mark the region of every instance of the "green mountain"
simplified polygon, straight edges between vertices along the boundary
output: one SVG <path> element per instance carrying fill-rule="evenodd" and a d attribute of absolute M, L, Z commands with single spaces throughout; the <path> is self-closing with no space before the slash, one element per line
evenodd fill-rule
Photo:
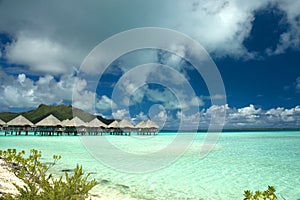
<path fill-rule="evenodd" d="M 108 124 L 113 121 L 112 120 L 106 119 L 100 116 L 96 116 L 77 108 L 73 107 L 70 105 L 61 105 L 55 106 L 40 104 L 36 109 L 25 112 L 16 113 L 12 112 L 0 112 L 0 117 L 3 121 L 7 122 L 21 114 L 32 122 L 35 123 L 46 117 L 51 114 L 58 118 L 60 120 L 71 119 L 75 116 L 79 117 L 81 119 L 86 122 L 90 121 L 96 117 L 100 120 L 107 124 Z"/>

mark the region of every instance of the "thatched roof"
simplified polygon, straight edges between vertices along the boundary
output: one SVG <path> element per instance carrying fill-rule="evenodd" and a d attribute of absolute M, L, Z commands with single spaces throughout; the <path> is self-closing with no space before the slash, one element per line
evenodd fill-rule
<path fill-rule="evenodd" d="M 83 121 L 77 117 L 74 117 L 74 118 L 68 121 L 65 125 L 65 126 L 70 127 L 78 127 L 87 126 L 87 124 Z"/>
<path fill-rule="evenodd" d="M 136 125 L 135 128 L 145 128 L 145 126 L 146 122 L 142 121 Z"/>
<path fill-rule="evenodd" d="M 92 128 L 103 127 L 107 127 L 107 125 L 105 124 L 97 118 L 94 119 L 88 123 L 87 122 L 88 127 L 94 127 Z"/>
<path fill-rule="evenodd" d="M 0 126 L 5 126 L 7 124 L 2 120 L 0 118 Z"/>
<path fill-rule="evenodd" d="M 66 119 L 61 122 L 61 126 L 65 127 L 69 122 L 71 120 L 68 119 Z"/>
<path fill-rule="evenodd" d="M 124 119 L 120 121 L 119 124 L 119 128 L 134 128 L 134 126 L 128 121 Z"/>
<path fill-rule="evenodd" d="M 154 128 L 158 129 L 159 127 L 157 124 L 150 120 L 149 120 L 145 122 L 145 127 L 143 128 Z"/>
<path fill-rule="evenodd" d="M 34 124 L 24 117 L 25 116 L 20 115 L 18 116 L 17 117 L 13 119 L 8 122 L 7 123 L 8 126 L 34 126 Z"/>
<path fill-rule="evenodd" d="M 56 118 L 56 117 L 51 114 L 52 115 L 50 115 L 47 117 L 43 119 L 37 123 L 36 122 L 36 126 L 54 126 L 61 125 L 61 121 Z"/>
<path fill-rule="evenodd" d="M 107 128 L 119 128 L 119 122 L 118 121 L 114 121 L 108 125 Z"/>

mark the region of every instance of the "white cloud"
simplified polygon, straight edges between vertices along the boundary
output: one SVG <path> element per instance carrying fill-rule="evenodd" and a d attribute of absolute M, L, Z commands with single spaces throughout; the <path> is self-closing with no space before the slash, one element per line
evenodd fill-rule
<path fill-rule="evenodd" d="M 96 100 L 96 96 L 95 92 L 94 92 L 87 90 L 87 83 L 85 79 L 80 79 L 76 77 L 74 82 L 74 86 L 72 96 L 72 103 L 75 107 L 80 108 L 86 111 L 92 111 L 94 112 Z"/>
<path fill-rule="evenodd" d="M 44 99 L 39 99 L 40 96 L 46 93 L 42 93 L 45 91 L 40 91 L 39 89 L 40 85 L 33 82 L 31 79 L 27 78 L 25 74 L 20 74 L 15 79 L 11 77 L 6 77 L 1 86 L 0 92 L 1 94 L 1 98 L 0 96 L 2 107 L 10 107 L 8 108 L 14 107 L 18 108 L 27 107 L 33 107 L 37 105 L 42 101 L 45 100 L 47 103 L 51 97 L 49 99 L 49 96 Z"/>
<path fill-rule="evenodd" d="M 190 49 L 188 49 L 193 47 L 188 47 L 182 44 L 170 44 L 168 48 L 170 51 L 171 52 L 159 51 L 157 53 L 157 58 L 159 62 L 165 65 L 170 66 L 178 71 L 182 73 L 185 73 L 184 68 L 187 67 L 185 63 L 183 62 L 185 62 L 184 57 L 185 59 L 186 55 Z"/>
<path fill-rule="evenodd" d="M 178 120 L 178 124 L 180 121 L 182 126 L 181 128 L 185 130 L 188 130 L 193 128 L 194 129 L 198 129 L 197 127 L 200 125 L 201 121 L 203 122 L 200 117 L 200 113 L 195 113 L 188 115 L 182 112 L 183 111 L 179 111 L 176 113 L 176 117 Z"/>
<path fill-rule="evenodd" d="M 61 76 L 59 79 L 55 79 L 52 75 L 48 75 L 39 77 L 39 79 L 35 81 L 29 78 L 24 74 L 20 74 L 16 77 L 5 74 L 4 72 L 0 70 L 0 81 L 1 85 L 0 90 L 0 104 L 2 109 L 19 108 L 32 108 L 37 106 L 42 103 L 45 104 L 58 104 L 64 101 L 72 101 L 72 96 L 75 95 L 80 96 L 80 101 L 73 101 L 74 105 L 80 108 L 87 110 L 91 110 L 93 105 L 92 101 L 95 97 L 95 93 L 88 91 L 86 87 L 87 85 L 86 81 L 76 77 L 72 74 L 66 75 Z M 77 87 L 74 90 L 74 85 Z"/>
<path fill-rule="evenodd" d="M 299 22 L 297 18 L 299 17 L 300 2 L 298 1 L 293 1 L 292 3 L 288 1 L 279 1 L 278 4 L 280 9 L 281 9 L 286 13 L 288 22 L 290 27 L 287 31 L 280 36 L 280 40 L 274 52 L 270 52 L 270 55 L 275 54 L 280 54 L 285 52 L 288 48 L 292 48 L 299 49 L 300 45 L 300 26 Z"/>
<path fill-rule="evenodd" d="M 206 110 L 206 114 L 211 115 L 215 113 L 222 112 L 229 112 L 227 111 L 231 109 L 229 108 L 228 104 L 225 105 L 213 105 Z"/>
<path fill-rule="evenodd" d="M 127 119 L 131 120 L 127 117 L 129 117 L 129 111 L 125 109 L 119 109 L 121 110 L 117 110 L 112 113 L 112 115 L 114 119 L 125 119 L 129 120 Z"/>
<path fill-rule="evenodd" d="M 268 6 L 278 6 L 283 12 L 287 14 L 287 22 L 290 26 L 290 28 L 280 36 L 280 40 L 274 42 L 278 42 L 277 47 L 274 52 L 270 51 L 268 52 L 270 55 L 284 53 L 289 48 L 294 48 L 299 49 L 300 43 L 299 37 L 300 33 L 300 26 L 297 20 L 297 16 L 299 15 L 300 3 L 295 1 L 292 2 L 272 0 L 264 1 L 257 0 L 251 1 L 227 0 L 208 1 L 198 0 L 191 3 L 183 2 L 179 2 L 177 6 L 180 10 L 176 17 L 185 21 L 183 22 L 179 20 L 176 23 L 179 30 L 191 35 L 195 38 L 211 53 L 217 56 L 227 56 L 253 58 L 257 54 L 248 52 L 248 50 L 244 47 L 243 42 L 246 38 L 248 38 L 255 19 L 255 12 L 260 9 L 268 9 Z"/>
<path fill-rule="evenodd" d="M 145 91 L 145 95 L 150 101 L 162 103 L 162 104 L 166 110 L 188 109 L 194 108 L 193 107 L 198 109 L 199 106 L 204 106 L 204 102 L 200 97 L 194 96 L 193 98 L 192 93 L 190 97 L 188 93 L 187 95 L 185 90 L 178 90 L 177 93 L 172 93 L 174 92 L 167 89 L 151 89 L 147 88 Z"/>
<path fill-rule="evenodd" d="M 181 119 L 185 124 L 184 128 L 188 129 L 199 122 L 199 129 L 206 129 L 211 122 L 212 114 L 221 112 L 226 111 L 226 118 L 224 128 L 298 128 L 300 123 L 300 105 L 293 108 L 287 109 L 279 107 L 280 108 L 274 108 L 267 110 L 263 110 L 259 108 L 255 108 L 252 104 L 246 107 L 240 108 L 232 108 L 227 105 L 217 106 L 219 105 L 214 105 L 207 109 L 203 109 L 199 112 L 188 115 L 189 114 L 184 114 L 180 111 L 176 113 L 176 118 L 175 120 L 178 124 Z"/>
<path fill-rule="evenodd" d="M 202 98 L 195 95 L 192 87 L 189 83 L 187 79 L 179 72 L 169 67 L 163 66 L 156 64 L 147 64 L 147 65 L 135 68 L 126 72 L 118 81 L 114 88 L 112 98 L 113 102 L 118 102 L 119 106 L 126 106 L 139 103 L 145 98 L 150 101 L 157 103 L 161 103 L 167 110 L 186 109 L 191 109 L 194 107 L 198 108 L 199 106 L 203 106 L 204 102 Z M 152 84 L 160 85 L 158 86 L 149 86 Z"/>
<path fill-rule="evenodd" d="M 76 49 L 69 49 L 63 46 L 64 45 L 47 38 L 41 38 L 29 36 L 22 34 L 18 36 L 17 40 L 12 43 L 6 47 L 6 58 L 12 63 L 28 66 L 30 70 L 43 73 L 50 74 L 60 74 L 69 73 L 73 68 L 76 65 L 81 62 L 78 58 L 78 52 L 76 52 Z"/>
<path fill-rule="evenodd" d="M 161 102 L 165 103 L 164 106 L 168 108 L 166 109 L 172 109 L 173 107 L 176 109 L 180 106 L 177 100 L 175 95 L 172 91 L 165 89 L 160 90 L 158 89 L 149 89 L 145 92 L 147 92 L 147 97 L 150 101 L 157 102 Z"/>
<path fill-rule="evenodd" d="M 300 107 L 298 106 L 294 107 L 296 108 L 287 109 L 280 107 L 271 109 L 266 112 L 267 117 L 270 122 L 281 122 L 279 121 L 288 122 L 297 122 L 297 120 L 299 120 L 300 112 Z"/>
<path fill-rule="evenodd" d="M 300 5 L 298 1 L 283 1 L 271 0 L 263 1 L 259 0 L 247 1 L 234 0 L 198 1 L 159 1 L 155 2 L 147 1 L 121 1 L 115 6 L 114 2 L 92 1 L 88 4 L 81 2 L 66 1 L 62 2 L 53 0 L 46 5 L 42 2 L 30 0 L 25 2 L 1 1 L 0 12 L 0 31 L 8 34 L 14 39 L 12 43 L 8 43 L 5 50 L 0 55 L 15 64 L 26 65 L 30 71 L 42 75 L 36 80 L 31 80 L 26 73 L 20 73 L 17 77 L 9 76 L 0 71 L 0 105 L 7 108 L 33 107 L 41 103 L 51 104 L 72 99 L 74 82 L 76 85 L 75 94 L 83 98 L 74 104 L 89 111 L 96 96 L 94 92 L 88 91 L 88 81 L 77 78 L 71 74 L 73 67 L 78 68 L 83 59 L 97 44 L 113 34 L 135 27 L 156 26 L 175 29 L 191 36 L 201 43 L 209 52 L 217 56 L 254 57 L 243 45 L 244 39 L 248 37 L 254 20 L 254 12 L 270 4 L 276 4 L 287 14 L 287 18 L 290 28 L 287 32 L 282 34 L 275 51 L 269 53 L 282 53 L 289 48 L 299 48 L 300 26 L 296 16 L 299 15 Z M 153 71 L 150 67 L 131 75 L 127 81 L 123 81 L 119 86 L 121 92 L 130 95 L 134 92 L 133 102 L 140 102 L 145 96 L 151 100 L 161 102 L 168 109 L 175 110 L 181 108 L 203 106 L 206 97 L 191 97 L 184 89 L 178 89 L 174 95 L 170 90 L 157 90 L 147 88 L 137 90 L 141 83 L 146 83 L 149 78 L 175 88 L 182 85 L 184 79 L 178 79 L 178 74 L 159 70 Z M 217 106 L 213 106 L 200 112 L 201 120 L 208 123 L 212 113 L 219 109 L 227 111 L 227 125 L 235 126 L 261 122 L 260 126 L 277 122 L 278 127 L 283 122 L 288 123 L 297 122 L 298 109 L 279 109 L 265 111 L 251 105 L 244 108 L 229 108 L 227 104 L 221 108 Z M 118 67 L 125 73 L 129 72 L 132 67 L 146 62 L 157 61 L 157 51 L 148 51 L 134 56 L 123 60 Z M 96 108 L 107 109 L 109 104 L 116 102 L 125 102 L 130 100 L 126 96 L 120 101 L 102 95 L 96 102 Z M 164 58 L 165 63 L 176 68 L 183 75 L 179 57 L 172 54 Z M 186 55 L 190 51 L 189 47 L 182 45 L 178 46 L 174 45 L 170 48 L 181 55 Z M 296 82 L 296 89 L 300 93 L 300 77 Z M 214 95 L 210 99 L 221 99 L 226 97 Z M 122 118 L 123 109 L 114 113 Z M 97 59 L 105 58 L 105 52 L 102 53 Z M 180 97 L 181 103 L 175 98 Z M 111 12 L 117 9 L 118 12 Z M 189 115 L 184 117 L 189 119 Z"/>
<path fill-rule="evenodd" d="M 205 103 L 204 102 L 200 97 L 195 96 L 193 97 L 192 97 L 188 105 L 189 106 L 194 106 L 199 107 L 200 106 L 204 106 Z"/>
<path fill-rule="evenodd" d="M 237 112 L 231 114 L 230 117 L 232 119 L 239 119 L 243 118 L 247 121 L 251 122 L 255 122 L 259 116 L 262 110 L 259 108 L 260 109 L 255 109 L 254 105 L 251 104 L 247 107 L 237 109 Z"/>
<path fill-rule="evenodd" d="M 147 115 L 144 114 L 144 112 L 141 112 L 138 114 L 133 118 L 131 119 L 137 123 L 139 123 L 141 121 L 145 121 L 149 119 Z"/>
<path fill-rule="evenodd" d="M 112 100 L 108 97 L 106 95 L 102 95 L 100 99 L 97 101 L 96 105 L 96 109 L 100 111 L 107 111 L 112 109 L 116 107 L 116 105 L 113 100 Z"/>
<path fill-rule="evenodd" d="M 168 119 L 168 115 L 166 111 L 164 110 L 159 111 L 156 115 L 155 113 L 154 117 L 150 112 L 150 119 L 154 122 L 161 128 L 163 128 Z"/>
<path fill-rule="evenodd" d="M 249 57 L 247 50 L 243 46 L 243 41 L 249 34 L 252 27 L 253 15 L 253 11 L 263 5 L 259 5 L 243 2 L 243 5 L 249 5 L 245 6 L 240 5 L 238 1 L 217 1 L 209 2 L 200 0 L 196 4 L 197 6 L 183 2 L 179 3 L 181 9 L 178 13 L 178 18 L 185 20 L 179 24 L 178 29 L 194 37 L 210 52 L 220 56 L 228 55 L 235 56 L 245 56 Z"/>
<path fill-rule="evenodd" d="M 248 37 L 255 17 L 254 12 L 270 4 L 277 5 L 286 13 L 290 29 L 283 33 L 274 53 L 282 53 L 288 48 L 299 48 L 300 25 L 297 21 L 300 5 L 299 1 L 283 1 L 271 0 L 263 1 L 259 0 L 249 1 L 227 0 L 206 1 L 202 0 L 188 1 L 159 1 L 155 2 L 125 1 L 119 2 L 117 8 L 115 2 L 92 1 L 88 4 L 81 2 L 62 2 L 53 0 L 45 6 L 43 2 L 35 1 L 20 2 L 8 1 L 1 2 L 0 13 L 0 31 L 5 32 L 13 36 L 15 41 L 7 47 L 5 55 L 11 62 L 28 66 L 32 70 L 39 72 L 43 75 L 47 73 L 56 74 L 68 73 L 73 66 L 78 67 L 89 51 L 99 43 L 113 34 L 135 27 L 155 26 L 175 29 L 191 36 L 199 41 L 209 52 L 218 56 L 253 57 L 254 55 L 248 52 L 243 45 L 244 39 Z M 183 46 L 175 46 L 173 50 L 185 56 L 187 48 Z M 171 63 L 178 62 L 178 57 L 172 55 L 167 61 Z M 70 5 L 72 5 L 72 12 L 70 12 Z M 111 11 L 118 8 L 118 12 Z M 156 59 L 154 54 L 151 58 Z M 98 55 L 104 58 L 105 55 Z M 135 16 L 144 16 L 143 18 Z"/>

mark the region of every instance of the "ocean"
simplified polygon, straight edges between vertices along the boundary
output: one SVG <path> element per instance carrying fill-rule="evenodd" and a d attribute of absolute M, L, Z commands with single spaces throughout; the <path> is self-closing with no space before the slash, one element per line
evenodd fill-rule
<path fill-rule="evenodd" d="M 33 148 L 41 150 L 43 155 L 42 162 L 51 161 L 52 155 L 61 155 L 62 159 L 49 171 L 54 174 L 63 175 L 62 170 L 72 169 L 78 164 L 82 165 L 85 172 L 91 173 L 91 177 L 101 182 L 92 192 L 99 195 L 112 194 L 124 199 L 171 199 L 190 199 L 233 200 L 243 199 L 243 190 L 265 190 L 269 184 L 276 187 L 278 199 L 296 200 L 300 198 L 300 132 L 295 131 L 283 132 L 230 132 L 220 133 L 220 137 L 215 144 L 209 144 L 213 147 L 205 156 L 201 156 L 201 150 L 207 133 L 198 133 L 193 135 L 182 133 L 160 133 L 156 136 L 42 136 L 3 136 L 0 132 L 0 149 L 14 148 L 28 151 Z"/>

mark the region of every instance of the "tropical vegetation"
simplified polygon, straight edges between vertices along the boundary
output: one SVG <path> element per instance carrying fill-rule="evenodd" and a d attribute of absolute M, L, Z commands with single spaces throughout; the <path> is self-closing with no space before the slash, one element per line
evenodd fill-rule
<path fill-rule="evenodd" d="M 89 180 L 90 174 L 84 175 L 82 167 L 77 165 L 72 176 L 65 171 L 65 175 L 57 178 L 54 178 L 53 174 L 48 173 L 49 168 L 56 164 L 56 162 L 62 157 L 54 154 L 53 158 L 53 162 L 47 165 L 40 162 L 41 155 L 41 151 L 36 150 L 32 149 L 27 157 L 25 157 L 26 153 L 23 151 L 17 152 L 16 149 L 9 149 L 5 151 L 0 151 L 0 156 L 10 167 L 14 174 L 24 182 L 24 185 L 22 186 L 14 184 L 20 194 L 14 195 L 10 194 L 6 194 L 1 197 L 0 196 L 0 200 L 10 200 L 14 199 L 21 200 L 66 200 L 64 199 L 73 200 L 83 200 L 87 198 L 91 189 L 99 183 L 95 179 Z"/>
<path fill-rule="evenodd" d="M 248 190 L 244 191 L 244 198 L 245 196 L 244 200 L 261 200 L 259 199 L 268 200 L 266 199 L 270 200 L 274 200 L 278 198 L 277 197 L 275 193 L 276 191 L 274 186 L 269 186 L 267 187 L 269 188 L 264 191 L 259 191 L 259 190 L 254 192 L 254 194 L 252 191 Z"/>

